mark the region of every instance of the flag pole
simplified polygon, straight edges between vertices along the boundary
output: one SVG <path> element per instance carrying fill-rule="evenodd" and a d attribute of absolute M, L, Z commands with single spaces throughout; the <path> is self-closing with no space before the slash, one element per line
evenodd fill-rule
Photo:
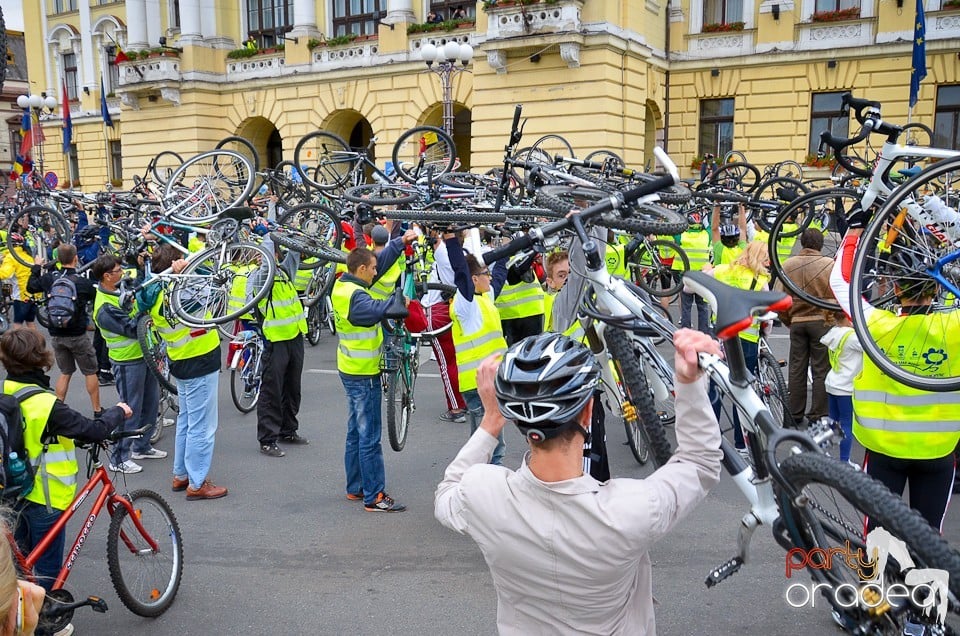
<path fill-rule="evenodd" d="M 112 186 L 113 177 L 112 172 L 112 163 L 109 150 L 109 141 L 106 122 L 104 121 L 102 125 L 104 137 L 105 155 L 106 164 L 107 184 Z"/>

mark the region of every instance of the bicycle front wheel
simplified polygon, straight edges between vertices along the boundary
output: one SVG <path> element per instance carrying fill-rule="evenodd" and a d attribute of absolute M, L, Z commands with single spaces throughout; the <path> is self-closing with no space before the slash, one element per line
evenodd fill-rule
<path fill-rule="evenodd" d="M 439 128 L 428 126 L 420 126 L 410 129 L 401 135 L 394 146 L 392 156 L 395 168 L 402 179 L 411 183 L 415 183 L 429 176 L 434 179 L 453 170 L 458 159 L 454 141 L 446 132 Z"/>
<path fill-rule="evenodd" d="M 690 269 L 689 260 L 685 252 L 675 242 L 666 240 L 655 240 L 641 246 L 628 264 L 631 271 L 631 277 L 639 286 L 650 294 L 659 298 L 674 296 L 682 290 L 682 274 Z"/>
<path fill-rule="evenodd" d="M 131 612 L 144 617 L 156 617 L 165 612 L 174 600 L 180 585 L 183 565 L 183 549 L 180 529 L 176 518 L 168 503 L 158 494 L 149 490 L 135 490 L 126 495 L 132 507 L 136 522 L 126 507 L 118 504 L 113 508 L 111 522 L 108 532 L 107 557 L 111 581 L 121 601 Z M 156 542 L 156 549 L 151 547 L 150 542 Z M 136 521 L 144 530 L 137 529 Z"/>
<path fill-rule="evenodd" d="M 325 131 L 316 131 L 301 138 L 295 147 L 294 164 L 303 181 L 313 187 L 325 191 L 333 191 L 346 184 L 359 160 L 358 154 L 352 151 L 341 137 Z"/>
<path fill-rule="evenodd" d="M 805 563 L 815 581 L 828 584 L 818 588 L 837 613 L 849 633 L 878 634 L 904 634 L 903 626 L 907 619 L 920 623 L 933 622 L 937 616 L 924 617 L 905 595 L 903 604 L 880 612 L 871 611 L 876 605 L 865 607 L 860 596 L 865 590 L 866 580 L 842 558 L 828 558 L 836 546 L 849 546 L 849 550 L 868 555 L 865 518 L 870 520 L 870 528 L 880 527 L 902 543 L 916 567 L 941 569 L 949 573 L 949 590 L 954 595 L 960 594 L 960 557 L 927 521 L 878 481 L 840 461 L 819 453 L 806 452 L 788 457 L 780 464 L 781 473 L 796 492 L 779 491 L 781 519 L 793 545 L 803 551 Z M 884 573 L 868 573 L 881 576 L 887 590 L 894 582 L 912 590 L 915 586 L 906 584 L 899 555 L 891 550 Z M 922 587 L 916 591 L 925 597 Z"/>
<path fill-rule="evenodd" d="M 254 342 L 246 342 L 242 349 L 233 355 L 241 357 L 231 372 L 231 396 L 234 404 L 241 413 L 246 414 L 254 410 L 259 400 L 261 352 L 259 343 Z"/>
<path fill-rule="evenodd" d="M 410 421 L 414 410 L 413 391 L 407 376 L 403 363 L 398 370 L 389 374 L 387 382 L 387 394 L 386 407 L 388 435 L 391 447 L 396 452 L 402 451 L 405 445 Z"/>
<path fill-rule="evenodd" d="M 173 172 L 164 189 L 164 201 L 168 215 L 175 220 L 188 224 L 208 223 L 218 218 L 224 210 L 242 205 L 252 193 L 255 177 L 252 163 L 241 154 L 230 150 L 222 149 L 203 153 L 188 160 Z"/>
<path fill-rule="evenodd" d="M 792 419 L 786 406 L 787 402 L 787 390 L 786 383 L 783 377 L 778 360 L 768 350 L 761 350 L 758 354 L 758 367 L 756 377 L 756 386 L 758 394 L 769 409 L 774 420 L 786 428 L 792 426 Z"/>
<path fill-rule="evenodd" d="M 155 328 L 153 319 L 148 313 L 138 318 L 137 327 L 137 336 L 147 368 L 158 381 L 161 387 L 173 395 L 177 395 L 177 388 L 175 383 L 171 378 L 169 370 L 169 360 L 166 353 L 166 345 Z"/>

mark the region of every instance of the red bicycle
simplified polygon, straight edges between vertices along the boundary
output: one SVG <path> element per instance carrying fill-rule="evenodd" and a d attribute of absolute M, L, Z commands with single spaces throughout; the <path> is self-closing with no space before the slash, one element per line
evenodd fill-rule
<path fill-rule="evenodd" d="M 107 537 L 107 559 L 111 581 L 121 601 L 133 613 L 146 617 L 156 617 L 166 611 L 173 602 L 181 582 L 183 562 L 183 550 L 180 527 L 169 504 L 156 492 L 142 489 L 123 494 L 118 492 L 100 458 L 100 453 L 109 447 L 106 441 L 77 446 L 88 450 L 87 482 L 40 543 L 25 557 L 18 548 L 11 533 L 9 537 L 18 566 L 25 577 L 32 580 L 33 567 L 48 548 L 56 535 L 63 529 L 85 500 L 97 491 L 96 498 L 71 548 L 67 551 L 65 560 L 52 588 L 47 594 L 40 612 L 40 621 L 36 633 L 41 636 L 54 633 L 65 627 L 71 620 L 75 609 L 88 605 L 98 612 L 107 611 L 106 603 L 94 596 L 77 603 L 64 585 L 101 511 L 106 507 L 111 519 Z M 115 432 L 109 441 L 143 435 L 147 428 L 139 430 Z"/>

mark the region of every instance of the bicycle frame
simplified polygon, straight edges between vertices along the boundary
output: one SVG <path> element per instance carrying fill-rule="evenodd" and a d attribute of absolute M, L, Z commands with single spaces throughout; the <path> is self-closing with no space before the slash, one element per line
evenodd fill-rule
<path fill-rule="evenodd" d="M 888 138 L 884 143 L 874 162 L 873 173 L 862 196 L 861 203 L 864 210 L 868 209 L 879 199 L 884 199 L 892 194 L 895 187 L 890 182 L 889 172 L 897 160 L 905 157 L 945 159 L 960 156 L 957 151 L 913 146 L 903 146 Z"/>
<path fill-rule="evenodd" d="M 97 457 L 94 470 L 87 482 L 37 546 L 25 558 L 14 545 L 15 554 L 23 572 L 32 572 L 37 561 L 49 548 L 55 537 L 64 530 L 68 522 L 87 498 L 99 487 L 101 489 L 86 519 L 70 549 L 52 588 L 59 589 L 63 587 L 95 522 L 105 506 L 111 517 L 118 506 L 126 508 L 130 518 L 137 529 L 147 542 L 152 550 L 160 549 L 157 543 L 144 528 L 130 501 L 118 494 L 104 466 Z M 132 550 L 134 545 L 124 538 L 125 544 Z"/>

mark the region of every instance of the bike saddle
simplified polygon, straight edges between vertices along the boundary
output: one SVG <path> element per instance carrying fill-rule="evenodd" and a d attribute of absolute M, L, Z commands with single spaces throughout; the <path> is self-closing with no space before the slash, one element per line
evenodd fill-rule
<path fill-rule="evenodd" d="M 404 320 L 409 316 L 409 312 L 404 302 L 402 292 L 399 288 L 391 296 L 390 303 L 384 314 L 384 317 L 391 320 Z"/>
<path fill-rule="evenodd" d="M 225 210 L 220 213 L 220 218 L 229 218 L 238 221 L 242 221 L 255 218 L 256 214 L 250 207 L 234 207 Z"/>
<path fill-rule="evenodd" d="M 734 337 L 740 332 L 750 327 L 753 322 L 754 316 L 768 312 L 780 312 L 792 306 L 792 298 L 784 292 L 743 290 L 728 285 L 703 272 L 695 271 L 684 272 L 683 279 L 686 290 L 701 296 L 710 304 L 716 316 L 716 334 L 722 340 Z"/>

